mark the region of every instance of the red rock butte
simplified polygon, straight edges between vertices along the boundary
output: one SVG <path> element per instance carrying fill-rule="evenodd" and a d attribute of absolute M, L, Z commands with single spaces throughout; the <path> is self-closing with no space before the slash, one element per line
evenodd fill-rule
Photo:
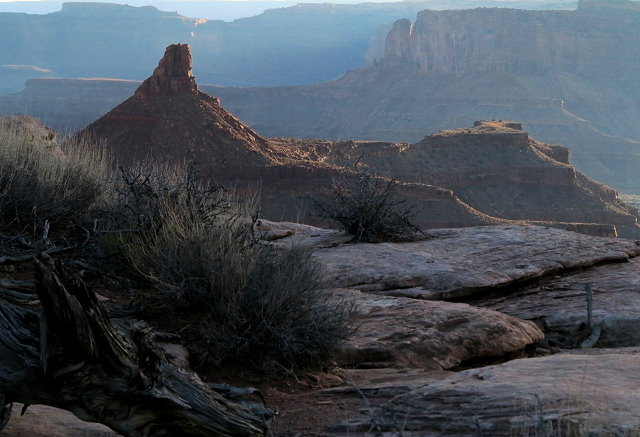
<path fill-rule="evenodd" d="M 269 166 L 276 160 L 278 154 L 266 140 L 221 106 L 218 99 L 198 90 L 192 70 L 192 58 L 188 44 L 173 44 L 168 46 L 154 73 L 139 86 L 134 95 L 76 134 L 104 141 L 116 159 L 121 163 L 127 164 L 137 160 L 149 158 L 179 161 L 194 161 L 209 169 L 231 169 L 239 167 Z"/>

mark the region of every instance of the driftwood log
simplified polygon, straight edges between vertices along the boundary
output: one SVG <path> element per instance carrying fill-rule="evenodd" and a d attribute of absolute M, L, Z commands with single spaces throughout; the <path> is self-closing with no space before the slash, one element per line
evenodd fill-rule
<path fill-rule="evenodd" d="M 36 257 L 36 290 L 39 303 L 32 294 L 0 288 L 0 430 L 9 419 L 12 403 L 43 404 L 68 410 L 83 420 L 102 423 L 124 436 L 265 436 L 273 413 L 262 405 L 230 399 L 228 388 L 218 391 L 202 382 L 198 376 L 171 363 L 157 344 L 154 333 L 144 322 L 110 318 L 105 309 L 79 278 L 68 278 L 61 264 L 44 253 Z"/>

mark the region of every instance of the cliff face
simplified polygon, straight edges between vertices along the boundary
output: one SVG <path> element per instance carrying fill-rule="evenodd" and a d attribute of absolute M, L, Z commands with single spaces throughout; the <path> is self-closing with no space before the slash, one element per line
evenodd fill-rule
<path fill-rule="evenodd" d="M 467 74 L 421 73 L 405 69 L 372 68 L 351 73 L 338 81 L 316 86 L 276 88 L 228 88 L 199 85 L 201 90 L 219 97 L 224 105 L 261 135 L 308 138 L 352 138 L 357 139 L 414 142 L 419 141 L 425 133 L 468 125 L 479 119 L 520 119 L 534 137 L 545 142 L 564 144 L 571 150 L 572 161 L 580 171 L 625 193 L 640 193 L 640 142 L 623 137 L 640 139 L 640 90 L 635 87 L 625 88 L 595 80 L 585 81 L 570 75 L 548 76 L 520 76 L 501 74 Z M 100 80 L 33 79 L 22 93 L 0 97 L 0 113 L 28 114 L 63 132 L 74 131 L 93 121 L 133 94 L 140 83 L 132 81 Z"/>
<path fill-rule="evenodd" d="M 498 9 L 481 9 L 443 12 L 423 11 L 414 25 L 407 20 L 398 21 L 388 39 L 386 59 L 369 68 L 353 71 L 335 81 L 315 86 L 268 88 L 224 88 L 201 85 L 200 89 L 219 97 L 226 107 L 264 136 L 359 139 L 416 142 L 427 132 L 466 126 L 478 119 L 515 119 L 523 121 L 532 135 L 543 141 L 563 144 L 571 149 L 576 168 L 626 193 L 640 193 L 640 89 L 637 85 L 640 42 L 637 2 L 583 0 L 578 11 L 522 11 Z M 329 5 L 275 11 L 235 23 L 206 22 L 197 25 L 192 47 L 198 56 L 195 71 L 201 84 L 223 76 L 234 79 L 261 69 L 257 64 L 272 65 L 273 73 L 283 78 L 282 69 L 303 71 L 273 53 L 288 50 L 283 37 L 276 42 L 265 37 L 267 33 L 289 32 L 286 36 L 298 46 L 289 56 L 306 50 L 311 57 L 310 41 L 297 39 L 299 29 L 307 29 L 310 22 L 316 23 L 312 34 L 319 35 L 319 28 L 328 22 Z M 13 96 L 0 97 L 0 112 L 33 115 L 61 130 L 76 129 L 100 116 L 132 93 L 138 83 L 128 82 L 49 80 L 39 79 L 29 82 L 26 90 Z M 336 21 L 322 32 L 332 31 L 335 40 L 348 41 L 355 37 L 349 26 L 372 10 L 363 6 L 349 5 L 351 15 L 342 15 L 337 7 L 334 19 L 344 20 L 338 33 Z M 120 56 L 116 59 L 106 52 L 103 60 L 109 69 L 139 68 L 137 56 Z M 45 51 L 72 56 L 89 54 L 62 44 L 58 49 Z M 66 64 L 78 75 L 88 72 L 76 58 Z M 332 62 L 316 61 L 334 67 L 341 52 L 326 45 Z M 300 56 L 295 64 L 319 71 L 318 64 Z M 122 47 L 141 43 L 122 29 Z M 0 51 L 0 59 L 14 52 L 24 41 Z M 94 44 L 94 40 L 73 37 L 77 29 L 68 34 L 69 39 Z M 243 34 L 242 50 L 230 55 L 238 46 L 234 41 Z M 21 28 L 41 28 L 28 25 L 32 18 L 25 18 Z M 182 20 L 178 17 L 166 16 L 167 24 Z M 156 65 L 149 63 L 142 78 Z M 56 39 L 44 34 L 43 42 Z M 233 38 L 224 32 L 233 27 Z M 0 28 L 6 28 L 0 13 Z M 40 53 L 22 51 L 36 57 Z M 24 59 L 17 63 L 26 64 L 32 61 Z"/>
<path fill-rule="evenodd" d="M 539 75 L 551 72 L 563 72 L 591 76 L 605 74 L 623 79 L 634 77 L 640 72 L 640 4 L 620 1 L 617 5 L 626 5 L 625 13 L 620 13 L 620 9 L 598 2 L 586 2 L 576 11 L 527 11 L 512 9 L 479 9 L 460 11 L 421 11 L 413 25 L 404 20 L 397 21 L 387 39 L 384 62 L 388 66 L 411 67 L 423 72 L 458 73 L 476 73 L 485 72 Z"/>
<path fill-rule="evenodd" d="M 42 15 L 0 12 L 3 48 L 0 52 L 0 94 L 19 91 L 27 79 L 41 77 L 77 78 L 102 77 L 143 80 L 156 62 L 154 54 L 173 42 L 189 43 L 198 56 L 197 75 L 200 82 L 232 86 L 267 86 L 301 84 L 331 80 L 349 70 L 361 67 L 368 61 L 381 58 L 381 49 L 370 50 L 372 40 L 384 40 L 392 22 L 400 18 L 412 18 L 422 9 L 446 9 L 496 5 L 542 9 L 573 8 L 576 0 L 417 0 L 408 2 L 345 4 L 299 4 L 291 7 L 270 9 L 259 15 L 228 22 L 201 19 L 201 15 L 182 16 L 174 12 L 162 12 L 153 7 L 136 7 L 104 3 L 73 2 L 64 4 L 61 11 Z M 201 10 L 221 7 L 209 2 L 188 2 L 180 0 L 178 9 Z M 33 66 L 52 70 L 44 75 L 35 70 L 11 71 L 2 69 L 4 65 Z M 169 2 L 163 1 L 162 6 L 170 11 L 176 10 Z"/>
<path fill-rule="evenodd" d="M 429 2 L 401 2 L 386 4 L 369 3 L 362 5 L 309 4 L 270 10 L 257 16 L 228 22 L 185 17 L 173 12 L 161 11 L 153 7 L 140 7 L 103 3 L 73 2 L 64 4 L 61 11 L 43 15 L 0 12 L 3 48 L 0 52 L 0 94 L 19 92 L 27 79 L 41 77 L 76 78 L 105 77 L 138 80 L 144 80 L 157 61 L 154 55 L 173 42 L 189 43 L 194 53 L 198 55 L 197 75 L 200 83 L 212 83 L 232 86 L 285 85 L 331 80 L 348 70 L 362 66 L 370 41 L 377 27 L 383 25 L 387 28 L 395 19 L 413 16 Z M 46 75 L 38 71 L 2 70 L 4 65 L 33 66 L 50 70 Z"/>
<path fill-rule="evenodd" d="M 144 81 L 138 88 L 135 93 L 136 97 L 143 98 L 157 96 L 184 95 L 198 95 L 198 89 L 192 71 L 192 56 L 188 45 L 184 44 L 173 44 L 168 46 L 163 57 L 151 76 Z"/>

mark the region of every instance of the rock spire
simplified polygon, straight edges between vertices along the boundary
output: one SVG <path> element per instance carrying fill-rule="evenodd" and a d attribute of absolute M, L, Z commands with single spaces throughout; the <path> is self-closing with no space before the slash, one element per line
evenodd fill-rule
<path fill-rule="evenodd" d="M 192 59 L 189 44 L 172 44 L 167 47 L 164 55 L 151 76 L 145 80 L 137 90 L 135 94 L 140 97 L 145 96 L 151 96 L 181 94 L 189 93 L 196 94 L 198 90 L 195 78 L 192 73 Z"/>
<path fill-rule="evenodd" d="M 117 106 L 81 131 L 77 135 L 90 137 L 104 141 L 118 161 L 126 165 L 137 160 L 151 158 L 155 159 L 198 162 L 204 169 L 234 169 L 250 167 L 263 167 L 273 164 L 277 153 L 266 140 L 221 106 L 219 99 L 199 91 L 191 70 L 192 60 L 188 44 L 172 44 L 167 47 L 164 55 L 150 77 L 143 82 L 131 97 Z"/>

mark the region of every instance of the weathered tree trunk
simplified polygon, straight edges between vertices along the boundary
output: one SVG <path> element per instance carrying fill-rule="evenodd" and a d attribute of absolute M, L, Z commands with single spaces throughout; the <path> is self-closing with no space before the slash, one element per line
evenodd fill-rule
<path fill-rule="evenodd" d="M 36 290 L 41 306 L 29 294 L 0 288 L 0 430 L 10 411 L 8 405 L 14 402 L 48 405 L 68 410 L 83 420 L 103 423 L 124 436 L 252 436 L 265 435 L 273 412 L 259 405 L 232 401 L 204 384 L 196 375 L 172 364 L 158 346 L 153 331 L 143 322 L 109 318 L 106 311 L 80 279 L 67 279 L 61 266 L 44 253 L 36 258 Z"/>

